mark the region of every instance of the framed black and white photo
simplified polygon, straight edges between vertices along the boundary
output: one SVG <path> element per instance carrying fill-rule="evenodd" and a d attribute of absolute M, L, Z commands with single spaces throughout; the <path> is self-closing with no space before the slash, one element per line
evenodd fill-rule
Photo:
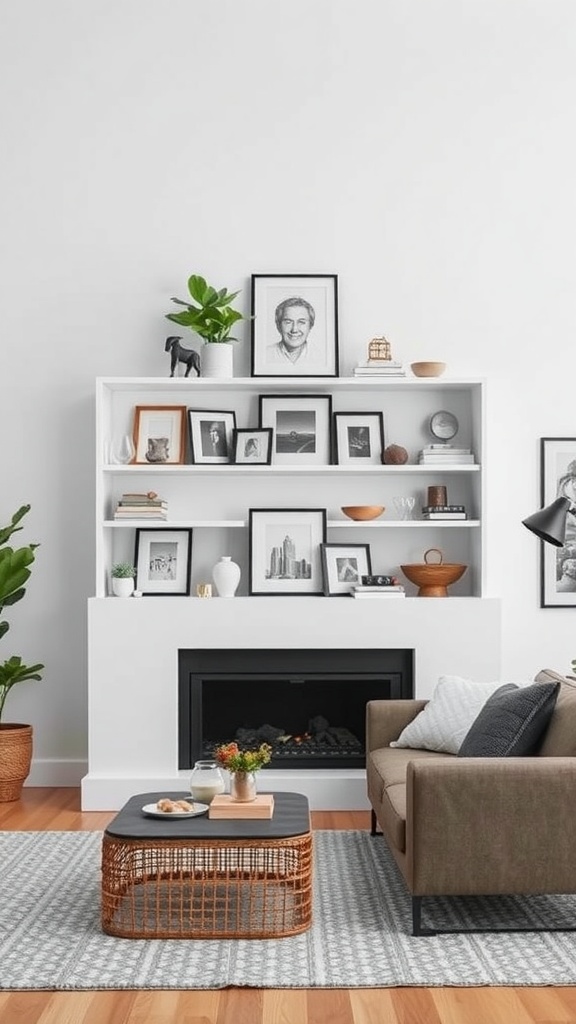
<path fill-rule="evenodd" d="M 232 462 L 233 442 L 233 433 L 236 427 L 236 416 L 234 411 L 195 409 L 188 409 L 192 464 L 224 464 Z"/>
<path fill-rule="evenodd" d="M 358 466 L 374 464 L 382 464 L 382 457 L 384 450 L 384 428 L 382 412 L 335 412 L 334 417 L 335 451 L 336 463 L 341 465 Z"/>
<path fill-rule="evenodd" d="M 541 542 L 541 607 L 576 607 L 576 517 L 568 515 L 566 519 L 565 544 L 559 548 L 547 543 Z M 543 508 L 559 497 L 567 497 L 571 503 L 572 507 L 576 507 L 576 438 L 541 438 L 541 503 Z"/>
<path fill-rule="evenodd" d="M 233 448 L 232 461 L 238 465 L 270 465 L 272 456 L 273 428 L 242 428 L 233 431 Z"/>
<path fill-rule="evenodd" d="M 185 460 L 186 426 L 186 406 L 137 405 L 134 412 L 134 427 L 133 431 L 135 452 L 132 464 L 143 465 L 182 464 Z"/>
<path fill-rule="evenodd" d="M 325 543 L 321 547 L 324 593 L 328 596 L 348 595 L 354 586 L 362 584 L 362 576 L 371 575 L 371 566 L 370 547 L 366 544 L 339 544 Z"/>
<path fill-rule="evenodd" d="M 305 394 L 291 395 L 259 395 L 259 418 L 261 428 L 273 428 L 272 464 L 281 465 L 329 465 L 331 460 L 331 419 L 332 400 L 330 395 Z"/>
<path fill-rule="evenodd" d="M 326 509 L 271 509 L 249 509 L 249 594 L 254 595 L 323 595 L 322 579 L 321 546 L 326 541 Z M 287 643 L 290 627 L 287 623 Z"/>
<path fill-rule="evenodd" d="M 162 527 L 151 529 L 137 529 L 136 534 L 134 563 L 137 569 L 136 588 L 145 596 L 190 596 L 191 576 L 192 529 L 171 529 Z"/>
<path fill-rule="evenodd" d="M 251 329 L 252 333 L 251 372 L 252 377 L 335 377 L 339 374 L 338 351 L 338 310 L 337 275 L 293 274 L 253 274 L 251 281 L 252 312 Z"/>

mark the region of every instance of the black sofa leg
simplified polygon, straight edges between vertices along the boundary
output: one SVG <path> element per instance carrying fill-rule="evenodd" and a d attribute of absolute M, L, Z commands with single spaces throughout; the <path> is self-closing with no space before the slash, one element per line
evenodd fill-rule
<path fill-rule="evenodd" d="M 412 934 L 414 937 L 429 936 L 433 936 L 437 934 L 435 930 L 422 926 L 421 916 L 422 914 L 422 901 L 423 897 L 419 896 L 412 896 Z"/>
<path fill-rule="evenodd" d="M 380 836 L 384 834 L 378 829 L 378 825 L 377 818 L 373 809 L 371 809 L 371 828 L 370 832 L 371 836 Z"/>

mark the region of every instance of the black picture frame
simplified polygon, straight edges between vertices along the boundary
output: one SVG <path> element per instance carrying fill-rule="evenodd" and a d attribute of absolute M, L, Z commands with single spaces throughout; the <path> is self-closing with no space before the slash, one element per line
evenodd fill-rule
<path fill-rule="evenodd" d="M 358 467 L 365 465 L 381 465 L 385 446 L 384 427 L 384 420 L 382 411 L 366 412 L 334 412 L 334 457 L 337 464 Z"/>
<path fill-rule="evenodd" d="M 565 544 L 559 548 L 541 541 L 540 564 L 540 607 L 545 608 L 564 608 L 576 606 L 576 518 L 568 514 L 566 521 Z M 576 438 L 542 437 L 540 441 L 541 504 L 544 508 L 558 497 L 567 497 L 572 505 L 576 506 Z"/>
<path fill-rule="evenodd" d="M 188 413 L 191 459 L 192 464 L 214 465 L 231 463 L 232 459 L 233 443 L 233 432 L 236 428 L 236 415 L 234 410 L 205 409 L 189 408 Z"/>
<path fill-rule="evenodd" d="M 232 462 L 237 465 L 270 465 L 272 458 L 273 430 L 269 428 L 257 427 L 253 428 L 241 428 L 233 430 L 232 451 Z"/>
<path fill-rule="evenodd" d="M 259 426 L 273 428 L 272 465 L 330 465 L 332 450 L 332 396 L 327 394 L 263 394 L 259 395 Z"/>
<path fill-rule="evenodd" d="M 286 596 L 323 596 L 321 552 L 321 545 L 326 542 L 326 508 L 255 508 L 249 510 L 249 595 Z"/>
<path fill-rule="evenodd" d="M 333 543 L 324 543 L 321 547 L 321 552 L 324 592 L 326 596 L 348 596 L 355 585 L 361 585 L 363 576 L 371 575 L 372 571 L 370 545 L 362 543 L 343 544 Z"/>
<path fill-rule="evenodd" d="M 251 274 L 251 377 L 339 377 L 338 327 L 338 278 L 336 274 Z"/>
<path fill-rule="evenodd" d="M 192 537 L 192 528 L 173 529 L 166 527 L 136 529 L 134 563 L 137 571 L 136 588 L 144 596 L 189 596 L 191 591 Z"/>

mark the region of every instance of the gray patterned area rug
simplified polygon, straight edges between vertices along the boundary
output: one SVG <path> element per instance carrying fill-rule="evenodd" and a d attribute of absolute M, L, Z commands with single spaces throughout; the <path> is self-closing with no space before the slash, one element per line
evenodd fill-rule
<path fill-rule="evenodd" d="M 0 989 L 80 990 L 85 989 L 213 989 L 235 986 L 267 988 L 524 985 L 576 985 L 576 933 L 552 933 L 443 935 L 414 939 L 410 933 L 410 899 L 383 839 L 358 831 L 318 831 L 314 833 L 314 922 L 309 932 L 290 938 L 261 940 L 131 940 L 106 936 L 100 930 L 100 832 L 0 832 Z M 425 900 L 436 925 L 527 924 L 575 924 L 576 897 L 539 897 L 531 899 L 491 897 L 483 899 Z"/>

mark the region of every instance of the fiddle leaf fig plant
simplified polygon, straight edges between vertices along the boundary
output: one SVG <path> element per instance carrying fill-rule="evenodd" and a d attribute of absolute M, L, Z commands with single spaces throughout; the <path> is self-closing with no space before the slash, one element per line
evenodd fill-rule
<path fill-rule="evenodd" d="M 31 505 L 24 505 L 13 515 L 9 524 L 0 529 L 0 617 L 6 607 L 12 606 L 22 599 L 26 591 L 25 585 L 31 574 L 30 566 L 34 561 L 37 544 L 31 544 L 18 548 L 13 548 L 7 544 L 13 533 L 22 529 L 20 522 L 30 509 Z M 43 663 L 30 666 L 23 664 L 21 657 L 13 655 L 0 664 L 0 722 L 2 717 L 6 700 L 11 688 L 18 683 L 30 680 L 41 680 L 40 672 L 44 667 Z M 0 638 L 4 637 L 10 628 L 8 622 L 0 619 Z"/>
<path fill-rule="evenodd" d="M 189 328 L 200 336 L 207 343 L 221 343 L 239 340 L 231 334 L 235 324 L 242 320 L 250 320 L 230 305 L 240 292 L 228 293 L 225 288 L 218 290 L 208 284 L 204 278 L 198 275 L 192 275 L 188 280 L 187 285 L 192 301 L 172 297 L 171 301 L 186 308 L 182 311 L 166 314 L 166 318 L 180 326 Z"/>

